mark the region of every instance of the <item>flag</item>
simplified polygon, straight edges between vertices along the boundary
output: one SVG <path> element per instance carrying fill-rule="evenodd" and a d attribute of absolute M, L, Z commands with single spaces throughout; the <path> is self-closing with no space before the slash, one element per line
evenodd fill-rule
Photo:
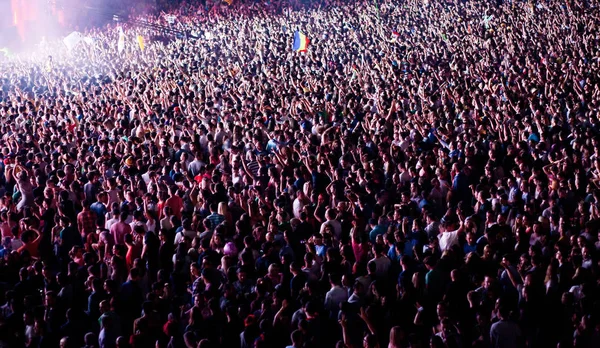
<path fill-rule="evenodd" d="M 301 32 L 297 31 L 294 33 L 294 37 L 292 49 L 295 51 L 301 52 L 306 51 L 307 48 L 309 43 L 309 39 Z"/>
<path fill-rule="evenodd" d="M 144 42 L 144 38 L 140 35 L 138 35 L 137 38 L 138 43 L 141 50 L 142 51 L 144 51 L 145 46 Z"/>
<path fill-rule="evenodd" d="M 73 32 L 63 39 L 63 41 L 65 45 L 68 49 L 70 51 L 74 49 L 77 45 L 83 38 L 82 34 L 76 31 Z"/>
<path fill-rule="evenodd" d="M 170 24 L 174 24 L 175 20 L 177 19 L 177 17 L 173 15 L 167 15 L 166 17 L 165 15 L 165 20 Z"/>
<path fill-rule="evenodd" d="M 489 26 L 490 22 L 494 17 L 494 15 L 490 15 L 488 16 L 484 16 L 482 20 L 482 22 L 486 28 L 486 30 Z"/>
<path fill-rule="evenodd" d="M 329 114 L 326 110 L 322 110 L 317 113 L 319 117 L 323 120 L 324 123 L 328 123 L 331 122 L 331 119 Z"/>
<path fill-rule="evenodd" d="M 119 54 L 120 53 L 124 50 L 125 44 L 125 35 L 122 28 L 120 26 L 119 29 L 119 34 L 117 46 Z"/>
<path fill-rule="evenodd" d="M 233 1 L 234 0 L 222 0 L 230 6 L 232 5 Z"/>
<path fill-rule="evenodd" d="M 11 54 L 8 48 L 4 47 L 5 48 L 0 49 L 0 53 L 3 53 L 4 56 L 7 57 L 11 56 Z"/>

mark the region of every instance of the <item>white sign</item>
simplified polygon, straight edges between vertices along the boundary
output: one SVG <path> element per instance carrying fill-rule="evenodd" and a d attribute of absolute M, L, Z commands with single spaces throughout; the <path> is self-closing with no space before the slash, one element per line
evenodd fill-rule
<path fill-rule="evenodd" d="M 165 20 L 170 24 L 174 24 L 175 21 L 177 17 L 173 15 L 167 15 L 166 17 L 165 15 Z"/>

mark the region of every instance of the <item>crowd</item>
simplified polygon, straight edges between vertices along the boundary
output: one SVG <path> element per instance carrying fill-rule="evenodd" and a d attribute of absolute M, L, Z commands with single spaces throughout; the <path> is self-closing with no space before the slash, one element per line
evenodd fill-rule
<path fill-rule="evenodd" d="M 88 31 L 86 42 L 69 51 L 58 41 L 45 41 L 33 55 L 0 58 L 0 347 L 122 348 L 127 347 L 295 347 L 397 348 L 410 347 L 600 347 L 600 80 L 600 13 L 593 2 L 576 0 L 518 1 L 437 1 L 433 0 L 353 1 L 326 0 L 319 2 L 183 2 L 165 12 L 144 13 L 135 25 L 124 23 L 125 47 L 119 51 L 119 30 L 113 25 Z M 311 41 L 305 53 L 292 51 L 293 32 L 302 31 Z M 143 51 L 136 38 L 139 34 L 146 39 Z"/>

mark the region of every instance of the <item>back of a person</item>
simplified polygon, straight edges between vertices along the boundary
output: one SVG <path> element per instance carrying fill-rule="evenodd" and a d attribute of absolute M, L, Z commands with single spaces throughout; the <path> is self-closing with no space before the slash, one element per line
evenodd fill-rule
<path fill-rule="evenodd" d="M 60 237 L 62 241 L 61 248 L 66 252 L 70 251 L 73 246 L 81 244 L 81 238 L 78 232 L 71 226 L 64 228 L 60 233 Z"/>
<path fill-rule="evenodd" d="M 108 330 L 104 328 L 100 331 L 98 342 L 100 348 L 115 348 L 116 346 L 116 339 L 117 337 Z"/>
<path fill-rule="evenodd" d="M 376 258 L 372 261 L 374 261 L 376 265 L 376 275 L 379 277 L 384 277 L 388 275 L 389 269 L 391 265 L 391 261 L 388 257 L 384 256 L 381 256 Z"/>
<path fill-rule="evenodd" d="M 174 195 L 166 200 L 165 205 L 171 208 L 173 212 L 173 214 L 179 218 L 181 218 L 181 211 L 183 207 L 183 201 L 179 196 L 175 195 Z"/>
<path fill-rule="evenodd" d="M 0 231 L 2 235 L 2 238 L 9 237 L 13 237 L 12 230 L 8 222 L 1 222 L 0 225 Z"/>
<path fill-rule="evenodd" d="M 501 320 L 491 325 L 490 334 L 491 347 L 496 348 L 513 348 L 520 347 L 520 342 L 521 332 L 519 327 L 516 323 L 509 321 Z"/>
<path fill-rule="evenodd" d="M 114 224 L 111 228 L 111 232 L 114 238 L 116 244 L 124 244 L 124 238 L 126 234 L 131 233 L 131 227 L 127 223 L 120 221 L 118 223 Z"/>

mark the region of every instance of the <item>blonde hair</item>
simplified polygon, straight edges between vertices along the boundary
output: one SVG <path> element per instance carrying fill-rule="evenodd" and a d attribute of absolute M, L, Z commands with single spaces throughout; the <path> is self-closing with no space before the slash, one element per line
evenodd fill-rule
<path fill-rule="evenodd" d="M 399 326 L 394 326 L 390 331 L 389 344 L 388 348 L 397 348 L 401 347 L 401 342 L 402 338 L 401 331 L 401 327 Z"/>
<path fill-rule="evenodd" d="M 225 216 L 227 215 L 228 210 L 228 206 L 226 202 L 220 202 L 218 205 L 218 214 Z"/>

